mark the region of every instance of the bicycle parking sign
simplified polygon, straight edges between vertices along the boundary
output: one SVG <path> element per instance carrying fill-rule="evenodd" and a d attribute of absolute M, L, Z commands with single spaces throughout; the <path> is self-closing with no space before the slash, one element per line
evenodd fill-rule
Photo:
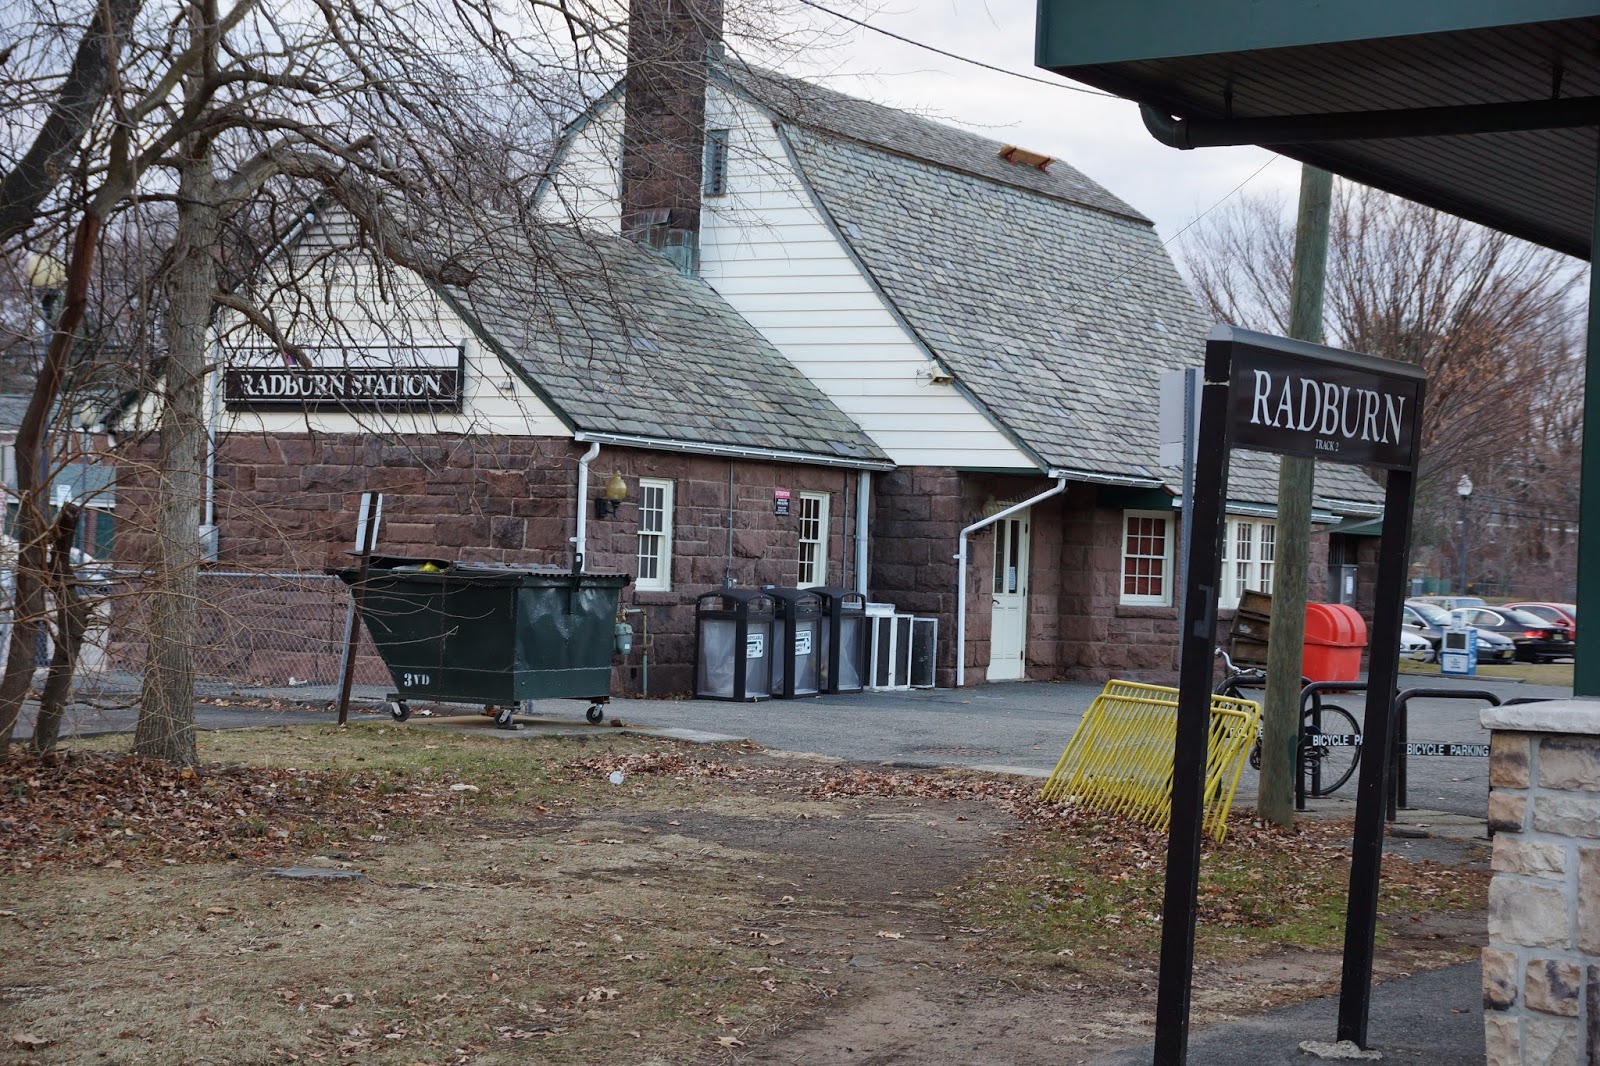
<path fill-rule="evenodd" d="M 1230 455 L 1235 448 L 1386 470 L 1364 736 L 1349 740 L 1379 753 L 1389 751 L 1392 704 L 1397 683 L 1401 619 L 1426 376 L 1412 365 L 1220 325 L 1207 337 L 1193 497 L 1184 501 L 1192 523 L 1182 621 L 1180 684 L 1156 1022 L 1156 1062 L 1185 1062 L 1194 951 L 1208 720 Z M 1361 760 L 1339 1016 L 1339 1038 L 1365 1046 L 1389 759 L 1378 757 Z M 1331 748 L 1343 737 L 1330 734 L 1322 742 Z"/>

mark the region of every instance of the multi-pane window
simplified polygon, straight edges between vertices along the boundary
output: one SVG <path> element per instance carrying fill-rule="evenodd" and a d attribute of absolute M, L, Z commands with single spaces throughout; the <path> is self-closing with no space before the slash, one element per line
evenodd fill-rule
<path fill-rule="evenodd" d="M 1128 511 L 1124 517 L 1121 602 L 1126 604 L 1171 605 L 1171 566 L 1172 554 L 1171 517 L 1170 513 Z"/>
<path fill-rule="evenodd" d="M 638 508 L 638 546 L 635 588 L 644 591 L 668 591 L 671 585 L 673 482 L 669 480 L 641 478 L 639 482 Z"/>
<path fill-rule="evenodd" d="M 825 584 L 827 575 L 828 519 L 829 494 L 802 492 L 799 496 L 799 555 L 798 588 Z"/>
<path fill-rule="evenodd" d="M 1249 590 L 1271 593 L 1273 588 L 1276 530 L 1274 521 L 1254 518 L 1229 518 L 1227 524 L 1222 564 L 1223 588 L 1219 606 L 1226 608 L 1236 607 L 1244 591 Z"/>

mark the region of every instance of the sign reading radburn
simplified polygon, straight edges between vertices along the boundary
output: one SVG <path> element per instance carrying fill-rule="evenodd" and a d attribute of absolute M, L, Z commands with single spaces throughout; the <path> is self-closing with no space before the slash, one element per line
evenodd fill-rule
<path fill-rule="evenodd" d="M 1414 464 L 1419 441 L 1419 418 L 1422 372 L 1405 364 L 1229 329 L 1232 351 L 1229 409 L 1230 444 L 1239 448 L 1303 456 L 1346 464 L 1408 469 Z"/>

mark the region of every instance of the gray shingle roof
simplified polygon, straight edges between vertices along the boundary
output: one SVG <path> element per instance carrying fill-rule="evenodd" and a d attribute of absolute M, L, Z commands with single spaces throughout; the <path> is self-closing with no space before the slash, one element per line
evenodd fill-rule
<path fill-rule="evenodd" d="M 469 287 L 447 290 L 454 301 L 579 430 L 660 438 L 691 444 L 712 444 L 805 453 L 827 459 L 887 460 L 870 438 L 703 281 L 682 275 L 668 260 L 628 240 L 541 228 L 536 250 L 518 226 L 506 226 L 448 238 L 453 259 L 477 273 Z"/>
<path fill-rule="evenodd" d="M 917 115 L 881 105 L 808 82 L 793 79 L 730 61 L 725 73 L 738 88 L 793 125 L 818 130 L 911 158 L 930 162 L 1000 184 L 1010 185 L 1139 221 L 1149 222 L 1142 214 L 1066 162 L 1057 159 L 1044 172 L 1033 166 L 1012 164 L 996 155 L 1002 143 Z"/>
<path fill-rule="evenodd" d="M 1158 381 L 1162 371 L 1201 363 L 1210 320 L 1203 314 L 1148 220 L 1060 160 L 1045 173 L 998 159 L 999 142 L 778 76 L 737 74 L 741 88 L 788 123 L 782 128 L 805 179 L 848 246 L 915 333 L 987 410 L 1051 468 L 1174 484 L 1174 472 L 1157 466 Z M 1382 493 L 1365 473 L 1325 464 L 1318 469 L 1319 507 L 1341 501 L 1380 502 Z M 1234 463 L 1230 499 L 1266 503 L 1276 500 L 1276 460 L 1242 456 Z"/>

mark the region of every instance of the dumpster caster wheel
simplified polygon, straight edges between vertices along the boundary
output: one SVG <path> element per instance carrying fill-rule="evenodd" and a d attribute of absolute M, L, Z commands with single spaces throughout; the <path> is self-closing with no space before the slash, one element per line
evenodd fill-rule
<path fill-rule="evenodd" d="M 604 719 L 604 710 L 603 706 L 597 704 L 589 707 L 586 713 L 586 718 L 589 723 L 596 724 L 600 724 Z"/>
<path fill-rule="evenodd" d="M 392 701 L 387 704 L 387 709 L 394 721 L 399 722 L 405 722 L 411 717 L 411 710 L 406 702 Z"/>
<path fill-rule="evenodd" d="M 499 729 L 514 730 L 518 728 L 514 720 L 515 712 L 514 706 L 498 709 L 494 716 L 495 727 Z"/>

